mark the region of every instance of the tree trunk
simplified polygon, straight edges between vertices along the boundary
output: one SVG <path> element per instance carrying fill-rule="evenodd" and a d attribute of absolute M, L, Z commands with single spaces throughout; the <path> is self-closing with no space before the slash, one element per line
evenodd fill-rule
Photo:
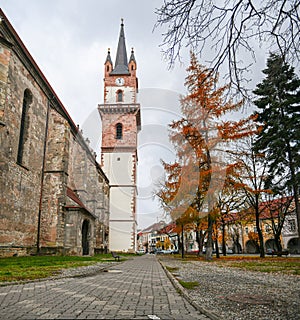
<path fill-rule="evenodd" d="M 225 233 L 225 224 L 222 220 L 222 252 L 223 256 L 226 256 L 226 248 Z"/>
<path fill-rule="evenodd" d="M 177 234 L 178 246 L 179 253 L 180 252 L 182 252 L 182 243 L 180 238 L 180 234 Z"/>
<path fill-rule="evenodd" d="M 204 234 L 202 234 L 202 230 L 198 230 L 197 228 L 196 233 L 196 241 L 198 245 L 199 250 L 198 251 L 198 256 L 201 255 L 202 255 L 203 246 L 204 242 Z"/>
<path fill-rule="evenodd" d="M 259 247 L 260 257 L 263 258 L 265 257 L 264 245 L 264 241 L 262 231 L 260 227 L 259 214 L 259 210 L 260 209 L 256 208 L 256 226 L 259 238 Z"/>
<path fill-rule="evenodd" d="M 184 226 L 182 223 L 182 233 L 181 231 L 182 237 L 182 248 L 181 255 L 183 260 L 184 256 Z"/>
<path fill-rule="evenodd" d="M 220 255 L 218 243 L 217 239 L 215 240 L 216 254 L 216 258 L 220 258 Z"/>
<path fill-rule="evenodd" d="M 278 251 L 282 251 L 282 247 L 280 237 L 280 233 L 279 233 L 274 236 L 274 240 L 277 250 Z"/>
<path fill-rule="evenodd" d="M 208 220 L 207 237 L 206 251 L 205 256 L 206 260 L 212 260 L 213 242 L 212 236 L 213 226 L 213 221 L 210 214 L 208 216 Z"/>
<path fill-rule="evenodd" d="M 216 254 L 216 258 L 220 258 L 219 244 L 218 241 L 218 228 L 215 228 L 215 238 L 214 243 Z"/>
<path fill-rule="evenodd" d="M 244 229 L 242 225 L 240 226 L 241 230 L 242 244 L 242 253 L 245 253 L 244 242 Z"/>
<path fill-rule="evenodd" d="M 300 240 L 300 207 L 299 196 L 298 187 L 300 186 L 294 185 L 293 186 L 293 191 L 294 195 L 295 207 L 296 217 L 297 221 L 298 235 L 299 240 Z M 298 241 L 299 244 L 300 241 Z"/>

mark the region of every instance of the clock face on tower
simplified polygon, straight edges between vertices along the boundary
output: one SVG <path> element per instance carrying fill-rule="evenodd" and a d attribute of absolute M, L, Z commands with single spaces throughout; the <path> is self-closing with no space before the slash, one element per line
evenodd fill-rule
<path fill-rule="evenodd" d="M 124 85 L 124 79 L 122 78 L 117 78 L 115 82 L 116 84 L 116 85 L 120 86 Z"/>

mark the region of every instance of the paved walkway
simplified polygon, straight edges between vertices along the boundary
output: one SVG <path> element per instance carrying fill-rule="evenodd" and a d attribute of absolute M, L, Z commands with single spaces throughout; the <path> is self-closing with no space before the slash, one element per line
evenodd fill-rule
<path fill-rule="evenodd" d="M 107 272 L 100 272 L 93 276 L 78 278 L 68 278 L 0 287 L 0 319 L 102 319 L 198 319 L 203 320 L 208 318 L 199 312 L 182 297 L 173 286 L 154 255 L 143 255 L 116 265 Z"/>

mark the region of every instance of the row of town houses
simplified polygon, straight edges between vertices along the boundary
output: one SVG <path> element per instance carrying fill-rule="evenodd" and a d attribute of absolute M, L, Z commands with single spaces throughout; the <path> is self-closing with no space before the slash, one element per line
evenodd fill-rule
<path fill-rule="evenodd" d="M 188 253 L 198 253 L 199 250 L 195 230 L 191 224 L 184 226 L 176 226 L 175 222 L 168 223 L 160 221 L 138 232 L 138 251 L 153 253 L 159 250 L 167 250 L 163 252 L 176 252 L 179 250 L 178 237 L 181 242 L 183 236 L 184 251 Z M 225 229 L 226 249 L 227 253 L 258 253 L 258 247 L 253 238 L 257 235 L 257 231 L 255 219 L 249 219 L 245 222 L 239 223 L 233 219 L 225 224 Z M 298 235 L 296 215 L 293 209 L 285 217 L 280 239 L 283 250 L 287 250 L 292 254 L 300 254 L 300 243 Z M 263 212 L 260 218 L 260 227 L 263 233 L 264 241 L 264 246 L 266 251 L 270 249 L 277 250 L 274 239 L 274 235 L 272 231 L 272 220 L 269 213 Z M 216 249 L 216 244 L 218 242 L 219 252 L 222 252 L 221 228 L 219 228 L 217 240 L 214 243 L 214 252 Z M 206 240 L 205 239 L 202 250 L 204 253 Z"/>

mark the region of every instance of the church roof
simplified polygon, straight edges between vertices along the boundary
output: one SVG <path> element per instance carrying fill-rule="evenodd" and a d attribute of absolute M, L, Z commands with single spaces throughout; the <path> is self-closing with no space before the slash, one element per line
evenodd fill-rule
<path fill-rule="evenodd" d="M 121 26 L 117 51 L 115 66 L 113 70 L 110 74 L 113 75 L 129 75 L 128 63 L 127 56 L 125 40 L 125 36 L 124 29 L 123 18 L 121 21 Z"/>
<path fill-rule="evenodd" d="M 150 233 L 154 231 L 158 231 L 165 227 L 166 225 L 167 224 L 163 221 L 158 221 L 160 222 L 157 222 L 142 230 L 140 233 Z"/>
<path fill-rule="evenodd" d="M 65 208 L 70 209 L 76 209 L 76 208 L 85 210 L 88 213 L 94 218 L 97 218 L 97 216 L 92 213 L 83 203 L 78 196 L 71 188 L 67 187 L 67 197 L 72 200 L 71 203 L 67 203 L 65 207 Z"/>

